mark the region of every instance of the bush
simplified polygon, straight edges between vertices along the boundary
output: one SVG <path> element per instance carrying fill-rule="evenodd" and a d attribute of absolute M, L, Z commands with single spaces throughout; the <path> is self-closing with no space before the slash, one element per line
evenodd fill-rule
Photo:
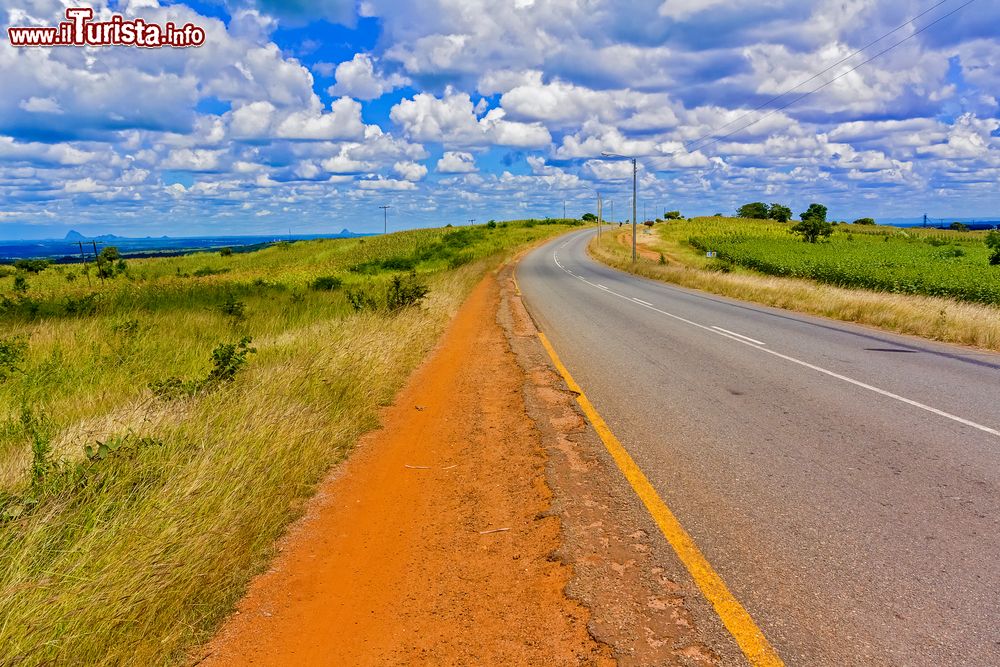
<path fill-rule="evenodd" d="M 664 215 L 666 220 L 678 220 L 682 218 L 680 211 L 667 211 Z"/>
<path fill-rule="evenodd" d="M 420 283 L 415 273 L 411 272 L 405 279 L 397 275 L 392 278 L 386 294 L 386 308 L 392 312 L 406 307 L 419 305 L 429 291 L 428 285 Z"/>
<path fill-rule="evenodd" d="M 995 266 L 1000 265 L 1000 230 L 992 230 L 987 234 L 984 242 L 988 248 L 992 251 L 988 260 L 989 264 Z"/>
<path fill-rule="evenodd" d="M 347 289 L 344 295 L 355 312 L 360 312 L 366 310 L 376 310 L 378 307 L 378 301 L 363 287 L 358 289 Z"/>
<path fill-rule="evenodd" d="M 23 259 L 15 261 L 14 266 L 17 269 L 29 273 L 37 274 L 45 270 L 50 264 L 49 260 L 39 259 Z"/>
<path fill-rule="evenodd" d="M 0 265 L 0 279 L 8 277 L 15 274 L 15 269 L 9 266 Z"/>
<path fill-rule="evenodd" d="M 228 268 L 215 268 L 208 266 L 203 266 L 192 273 L 193 276 L 198 277 L 203 277 L 227 273 L 231 270 Z"/>
<path fill-rule="evenodd" d="M 4 381 L 13 374 L 20 370 L 19 365 L 26 357 L 26 353 L 28 348 L 27 338 L 23 336 L 13 336 L 15 337 L 0 338 L 0 382 Z"/>
<path fill-rule="evenodd" d="M 245 316 L 245 303 L 236 299 L 233 294 L 229 294 L 226 299 L 218 308 L 222 313 L 231 317 L 235 320 L 242 320 Z"/>
<path fill-rule="evenodd" d="M 952 230 L 956 231 L 965 232 L 969 231 L 968 226 L 960 222 L 957 221 L 952 223 L 949 227 Z"/>
<path fill-rule="evenodd" d="M 488 229 L 496 229 L 497 225 L 498 224 L 494 221 L 496 220 L 491 220 L 487 222 L 486 227 Z"/>
<path fill-rule="evenodd" d="M 204 393 L 218 388 L 223 384 L 232 382 L 246 364 L 248 355 L 256 352 L 255 348 L 249 347 L 253 340 L 249 337 L 243 337 L 240 341 L 233 343 L 221 343 L 211 352 L 212 369 L 205 378 L 185 381 L 175 376 L 151 383 L 150 388 L 155 395 L 161 398 L 172 399 Z"/>
<path fill-rule="evenodd" d="M 17 292 L 23 294 L 27 292 L 29 286 L 26 275 L 22 272 L 18 272 L 15 276 L 13 283 L 13 289 Z"/>
<path fill-rule="evenodd" d="M 874 219 L 867 217 L 854 220 L 852 224 L 857 225 L 875 225 L 876 223 Z"/>
<path fill-rule="evenodd" d="M 68 315 L 91 315 L 95 313 L 97 309 L 97 293 L 92 293 L 76 298 L 69 296 L 65 297 L 64 308 L 64 312 Z"/>
<path fill-rule="evenodd" d="M 221 248 L 219 252 L 220 256 L 225 257 L 229 257 L 233 255 L 233 251 L 232 248 L 231 248 L 225 247 L 227 248 Z"/>
<path fill-rule="evenodd" d="M 320 276 L 309 282 L 308 286 L 311 289 L 319 291 L 331 291 L 336 290 L 342 287 L 343 283 L 342 279 L 336 276 Z"/>

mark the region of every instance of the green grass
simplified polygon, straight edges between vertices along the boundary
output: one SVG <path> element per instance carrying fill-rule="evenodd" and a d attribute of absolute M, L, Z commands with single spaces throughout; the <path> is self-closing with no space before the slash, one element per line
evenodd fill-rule
<path fill-rule="evenodd" d="M 481 275 L 521 246 L 569 229 L 564 225 L 511 223 L 491 229 L 422 230 L 362 239 L 301 242 L 228 257 L 210 253 L 130 261 L 127 272 L 102 284 L 91 271 L 91 286 L 79 266 L 54 267 L 29 277 L 27 293 L 15 293 L 12 275 L 0 279 L 0 521 L 0 664 L 176 664 L 208 637 L 272 554 L 273 544 L 331 466 L 343 459 L 361 434 L 376 427 L 379 407 L 388 404 Z M 424 284 L 430 291 L 419 307 L 385 308 L 386 292 L 400 274 L 414 296 Z M 213 352 L 251 336 L 253 349 L 236 373 L 225 361 L 213 364 Z M 175 377 L 186 390 L 156 395 L 150 386 Z M 367 293 L 380 307 L 355 311 L 347 297 Z M 405 303 L 397 288 L 391 302 Z"/>
<path fill-rule="evenodd" d="M 716 251 L 718 260 L 771 275 L 807 278 L 842 287 L 866 289 L 901 294 L 915 294 L 943 297 L 987 304 L 1000 304 L 1000 267 L 988 265 L 989 251 L 983 242 L 986 233 L 967 233 L 938 230 L 876 228 L 848 225 L 838 225 L 829 240 L 813 244 L 802 242 L 800 238 L 789 233 L 790 224 L 719 218 L 710 218 L 666 225 L 663 232 L 675 238 L 683 234 L 689 245 L 700 251 Z"/>

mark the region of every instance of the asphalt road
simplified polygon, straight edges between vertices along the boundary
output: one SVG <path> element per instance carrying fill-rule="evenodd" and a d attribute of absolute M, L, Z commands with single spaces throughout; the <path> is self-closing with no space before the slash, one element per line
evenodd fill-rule
<path fill-rule="evenodd" d="M 586 256 L 591 230 L 560 238 L 527 255 L 517 270 L 527 307 L 583 390 L 786 662 L 791 665 L 1000 665 L 1000 355 L 949 346 L 678 288 L 615 271 Z"/>

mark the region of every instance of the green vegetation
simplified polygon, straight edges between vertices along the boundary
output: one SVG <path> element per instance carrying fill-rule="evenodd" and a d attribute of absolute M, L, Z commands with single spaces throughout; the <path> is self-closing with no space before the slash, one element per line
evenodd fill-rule
<path fill-rule="evenodd" d="M 1000 268 L 983 261 L 994 246 L 985 246 L 982 241 L 1000 246 L 1000 231 L 994 235 L 936 230 L 902 230 L 893 228 L 839 225 L 829 240 L 813 245 L 795 241 L 786 225 L 716 217 L 658 226 L 656 235 L 640 235 L 641 250 L 638 262 L 632 262 L 629 234 L 606 234 L 589 245 L 594 256 L 609 265 L 639 275 L 735 298 L 943 341 L 1000 351 L 1000 304 L 974 302 L 910 293 L 912 286 L 905 283 L 905 274 L 924 275 L 918 267 L 922 258 L 933 273 L 946 278 L 938 287 L 960 279 L 964 287 L 977 282 L 995 287 L 1000 280 Z M 864 275 L 883 269 L 888 276 L 903 273 L 903 280 L 884 291 L 836 286 L 805 277 L 796 277 L 779 263 L 783 258 L 796 267 L 826 266 L 837 257 L 844 260 L 843 250 Z M 704 243 L 712 243 L 712 249 L 725 248 L 754 266 L 764 257 L 779 275 L 767 275 L 720 256 L 707 258 Z M 834 269 L 851 269 L 849 265 L 834 263 Z M 811 275 L 807 269 L 797 275 Z M 946 276 L 950 268 L 956 276 Z"/>
<path fill-rule="evenodd" d="M 189 650 L 207 638 L 272 555 L 273 544 L 331 466 L 343 459 L 361 434 L 376 427 L 379 407 L 387 404 L 436 339 L 469 290 L 485 272 L 522 246 L 571 228 L 557 222 L 534 221 L 444 230 L 422 230 L 368 238 L 297 242 L 225 257 L 215 251 L 180 257 L 132 260 L 121 273 L 114 258 L 105 257 L 115 273 L 104 281 L 69 280 L 57 268 L 34 273 L 21 293 L 13 288 L 18 274 L 0 278 L 0 598 L 0 664 L 173 664 L 184 662 Z"/>
<path fill-rule="evenodd" d="M 810 244 L 796 243 L 785 226 L 773 223 L 714 218 L 700 219 L 686 225 L 683 232 L 689 244 L 700 251 L 714 250 L 719 260 L 767 274 L 808 278 L 839 286 L 897 293 L 931 295 L 989 304 L 1000 304 L 1000 272 L 988 265 L 986 235 L 930 230 L 840 226 L 835 228 L 819 218 L 826 211 L 818 212 L 790 229 L 800 232 Z M 822 237 L 829 238 L 825 243 L 815 243 Z"/>

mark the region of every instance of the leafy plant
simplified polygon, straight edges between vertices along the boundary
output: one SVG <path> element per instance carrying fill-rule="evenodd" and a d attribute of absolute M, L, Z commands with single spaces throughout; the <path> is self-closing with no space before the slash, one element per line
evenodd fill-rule
<path fill-rule="evenodd" d="M 249 347 L 253 340 L 249 337 L 244 337 L 235 343 L 220 343 L 211 353 L 212 368 L 206 377 L 194 380 L 183 380 L 175 376 L 151 383 L 150 388 L 155 395 L 162 398 L 173 399 L 185 396 L 191 396 L 213 390 L 224 384 L 232 382 L 246 364 L 248 355 L 256 352 L 255 348 Z"/>
<path fill-rule="evenodd" d="M 868 217 L 865 217 L 854 220 L 852 224 L 857 225 L 875 225 L 876 221 L 872 218 Z"/>
<path fill-rule="evenodd" d="M 343 283 L 342 279 L 336 276 L 329 275 L 325 276 L 320 276 L 310 281 L 309 285 L 310 289 L 321 291 L 331 291 L 336 290 L 342 287 Z"/>
<path fill-rule="evenodd" d="M 795 225 L 790 228 L 790 231 L 802 235 L 804 241 L 810 243 L 816 243 L 822 237 L 828 237 L 832 235 L 833 231 L 833 226 L 820 217 L 803 217 L 803 219 Z"/>
<path fill-rule="evenodd" d="M 236 320 L 244 320 L 246 307 L 244 302 L 237 300 L 234 294 L 229 293 L 224 302 L 217 307 L 224 314 Z"/>
<path fill-rule="evenodd" d="M 378 301 L 371 295 L 367 289 L 361 288 L 356 289 L 349 289 L 345 291 L 345 297 L 355 312 L 359 312 L 367 310 L 376 310 L 378 307 Z"/>
<path fill-rule="evenodd" d="M 778 203 L 772 203 L 769 208 L 767 217 L 780 223 L 784 223 L 791 219 L 792 215 L 792 210 L 788 207 Z"/>
<path fill-rule="evenodd" d="M 15 261 L 14 266 L 17 269 L 29 273 L 37 274 L 45 270 L 50 264 L 49 260 L 39 259 L 23 259 Z"/>
<path fill-rule="evenodd" d="M 986 246 L 991 250 L 991 253 L 988 260 L 989 264 L 995 266 L 1000 265 L 1000 230 L 991 230 L 986 236 L 984 241 Z"/>
<path fill-rule="evenodd" d="M 28 346 L 27 338 L 23 336 L 13 336 L 15 337 L 0 338 L 0 382 L 5 380 L 14 373 L 20 370 L 19 364 L 25 359 Z"/>
<path fill-rule="evenodd" d="M 226 247 L 221 249 L 220 248 L 219 254 L 223 257 L 229 257 L 233 255 L 233 251 L 232 248 Z"/>
<path fill-rule="evenodd" d="M 27 278 L 24 272 L 19 272 L 14 276 L 13 287 L 15 292 L 23 294 L 27 292 L 28 288 L 28 283 Z"/>
<path fill-rule="evenodd" d="M 429 291 L 428 286 L 420 282 L 415 273 L 411 272 L 406 278 L 399 276 L 393 276 L 386 293 L 386 308 L 392 312 L 406 307 L 419 305 Z"/>
<path fill-rule="evenodd" d="M 762 202 L 754 202 L 745 204 L 737 209 L 737 217 L 741 218 L 758 219 L 767 219 L 769 210 L 767 205 Z"/>

